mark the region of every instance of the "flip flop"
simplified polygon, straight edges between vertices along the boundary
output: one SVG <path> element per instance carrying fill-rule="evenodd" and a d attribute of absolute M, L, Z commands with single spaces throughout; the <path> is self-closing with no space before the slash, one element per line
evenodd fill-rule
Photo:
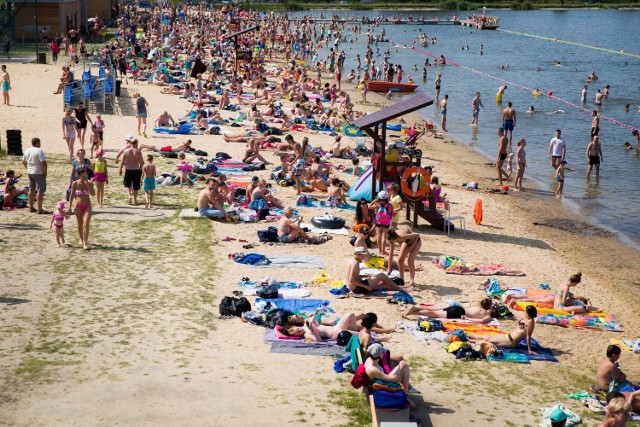
<path fill-rule="evenodd" d="M 248 240 L 243 239 L 239 239 L 238 242 L 243 243 L 248 243 Z"/>
<path fill-rule="evenodd" d="M 222 240 L 222 241 L 226 242 L 230 241 L 234 241 L 237 239 L 227 236 L 226 236 L 220 240 Z"/>

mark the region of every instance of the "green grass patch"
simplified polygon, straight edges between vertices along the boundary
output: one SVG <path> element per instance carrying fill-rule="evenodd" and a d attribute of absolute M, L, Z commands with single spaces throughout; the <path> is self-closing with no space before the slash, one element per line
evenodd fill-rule
<path fill-rule="evenodd" d="M 81 363 L 78 361 L 72 361 L 52 360 L 32 357 L 28 357 L 20 363 L 20 364 L 14 371 L 17 375 L 29 381 L 33 381 L 45 378 L 50 375 L 52 367 L 67 366 Z"/>
<path fill-rule="evenodd" d="M 351 388 L 346 389 L 331 390 L 328 396 L 330 401 L 334 404 L 342 408 L 349 421 L 345 426 L 352 427 L 366 427 L 371 426 L 372 421 L 371 416 L 370 407 L 363 393 L 356 391 Z"/>

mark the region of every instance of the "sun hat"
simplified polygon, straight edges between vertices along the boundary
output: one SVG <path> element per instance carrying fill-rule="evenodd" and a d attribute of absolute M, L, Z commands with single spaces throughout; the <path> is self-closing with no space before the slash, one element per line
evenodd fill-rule
<path fill-rule="evenodd" d="M 58 203 L 57 201 L 56 208 L 59 209 L 64 209 L 65 207 L 65 202 L 63 201 L 59 201 Z"/>
<path fill-rule="evenodd" d="M 366 249 L 363 247 L 358 247 L 354 248 L 354 254 L 366 254 Z"/>
<path fill-rule="evenodd" d="M 382 345 L 378 343 L 374 343 L 368 347 L 367 352 L 372 358 L 376 359 L 380 358 L 384 354 L 385 350 L 383 346 Z"/>
<path fill-rule="evenodd" d="M 387 192 L 383 190 L 378 193 L 378 198 L 381 199 L 387 199 L 388 197 L 388 196 Z"/>
<path fill-rule="evenodd" d="M 559 409 L 554 409 L 556 410 L 552 411 L 549 418 L 551 422 L 561 422 L 567 420 L 567 416 L 565 412 L 563 410 Z"/>

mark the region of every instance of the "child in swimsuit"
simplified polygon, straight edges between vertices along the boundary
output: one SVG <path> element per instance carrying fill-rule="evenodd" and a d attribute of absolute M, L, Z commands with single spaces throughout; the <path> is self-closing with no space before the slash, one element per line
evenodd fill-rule
<path fill-rule="evenodd" d="M 91 145 L 91 158 L 93 158 L 94 150 L 98 151 L 102 149 L 102 140 L 97 129 L 97 127 L 94 123 L 91 128 L 92 130 L 92 134 L 90 139 Z"/>
<path fill-rule="evenodd" d="M 56 227 L 55 231 L 56 233 L 56 241 L 59 247 L 61 247 L 61 243 L 65 243 L 64 237 L 64 233 L 63 228 L 64 220 L 68 218 L 68 214 L 64 212 L 65 205 L 65 201 L 59 201 L 56 205 L 56 210 L 53 214 L 51 219 L 50 228 Z"/>
<path fill-rule="evenodd" d="M 152 204 L 153 196 L 154 191 L 156 187 L 156 169 L 153 163 L 153 155 L 147 155 L 147 164 L 144 165 L 142 169 L 143 175 L 143 189 L 145 193 L 146 202 L 145 209 L 150 209 Z"/>
<path fill-rule="evenodd" d="M 564 171 L 565 165 L 568 163 L 564 160 L 562 160 L 556 171 L 556 178 L 558 185 L 558 187 L 556 193 L 556 197 L 562 197 L 564 180 Z"/>
<path fill-rule="evenodd" d="M 103 207 L 103 203 L 105 184 L 108 184 L 108 174 L 107 163 L 103 156 L 104 152 L 102 148 L 98 148 L 96 152 L 97 157 L 94 166 L 94 175 L 93 180 L 96 184 L 96 199 L 99 207 Z"/>

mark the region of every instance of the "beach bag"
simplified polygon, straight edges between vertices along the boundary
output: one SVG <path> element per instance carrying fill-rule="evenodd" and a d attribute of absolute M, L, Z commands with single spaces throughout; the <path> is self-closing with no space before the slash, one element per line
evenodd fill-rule
<path fill-rule="evenodd" d="M 217 154 L 216 152 L 215 158 L 219 160 L 227 160 L 232 158 L 229 154 L 222 152 L 218 152 Z"/>
<path fill-rule="evenodd" d="M 257 233 L 258 237 L 261 242 L 276 242 L 280 241 L 278 239 L 277 228 L 273 226 L 269 226 L 267 230 L 259 230 Z"/>
<path fill-rule="evenodd" d="M 219 126 L 212 126 L 209 131 L 210 134 L 213 135 L 220 135 L 220 130 L 221 130 Z"/>
<path fill-rule="evenodd" d="M 265 316 L 265 326 L 272 329 L 278 326 L 284 326 L 288 324 L 288 317 L 294 314 L 290 311 L 278 308 L 276 308 L 269 311 Z"/>
<path fill-rule="evenodd" d="M 208 153 L 202 150 L 196 150 L 192 153 L 197 156 L 208 157 Z"/>
<path fill-rule="evenodd" d="M 258 297 L 265 299 L 277 299 L 278 297 L 278 286 L 276 285 L 269 285 L 271 286 L 263 287 L 265 286 L 256 288 L 256 293 Z"/>
<path fill-rule="evenodd" d="M 219 305 L 219 312 L 221 316 L 236 316 L 240 317 L 244 312 L 251 311 L 251 306 L 249 301 L 245 297 L 237 298 L 228 296 L 223 298 Z"/>
<path fill-rule="evenodd" d="M 160 154 L 165 157 L 167 158 L 171 158 L 176 159 L 178 158 L 178 153 L 174 152 L 161 152 Z"/>
<path fill-rule="evenodd" d="M 382 226 L 390 226 L 392 217 L 391 216 L 388 208 L 389 204 L 387 203 L 385 204 L 381 204 L 378 209 L 376 213 L 376 224 Z"/>
<path fill-rule="evenodd" d="M 401 409 L 407 407 L 407 395 L 404 390 L 400 389 L 395 391 L 385 390 L 376 390 L 373 394 L 375 408 Z"/>
<path fill-rule="evenodd" d="M 358 365 L 354 374 L 351 380 L 351 383 L 354 388 L 358 389 L 362 387 L 370 387 L 371 383 L 368 376 L 367 376 L 364 364 Z"/>

